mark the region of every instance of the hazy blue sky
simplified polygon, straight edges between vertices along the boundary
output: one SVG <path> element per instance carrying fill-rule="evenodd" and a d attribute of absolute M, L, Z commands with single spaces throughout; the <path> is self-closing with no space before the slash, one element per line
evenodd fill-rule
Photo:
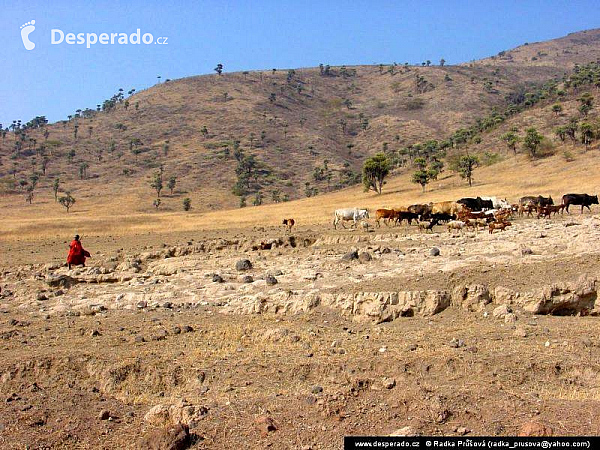
<path fill-rule="evenodd" d="M 600 11 L 597 1 L 451 1 L 361 1 L 357 0 L 295 1 L 276 0 L 234 1 L 163 1 L 139 0 L 98 2 L 98 6 L 90 6 L 90 2 L 34 0 L 8 2 L 1 0 L 0 29 L 0 122 L 6 127 L 14 119 L 28 120 L 37 115 L 45 115 L 52 121 L 60 120 L 79 108 L 92 107 L 109 97 L 119 88 L 140 90 L 156 83 L 156 75 L 172 79 L 211 72 L 217 63 L 222 62 L 226 71 L 317 66 L 320 62 L 335 65 L 369 64 L 383 62 L 418 63 L 427 59 L 437 63 L 442 56 L 450 64 L 481 58 L 518 45 L 562 36 L 570 32 L 600 27 Z M 152 33 L 154 37 L 168 37 L 168 45 L 93 45 L 88 49 L 85 45 L 51 44 L 51 29 L 59 29 L 65 33 L 134 33 L 138 27 L 142 33 Z M 37 47 L 28 52 L 21 41 L 20 26 L 32 20 L 37 21 L 30 37 Z"/>

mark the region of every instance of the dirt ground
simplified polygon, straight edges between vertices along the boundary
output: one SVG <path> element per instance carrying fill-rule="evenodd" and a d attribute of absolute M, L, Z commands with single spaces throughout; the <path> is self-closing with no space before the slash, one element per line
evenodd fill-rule
<path fill-rule="evenodd" d="M 84 245 L 93 253 L 89 268 L 69 271 L 58 263 L 64 258 L 66 242 L 1 242 L 0 357 L 0 448 L 153 448 L 145 439 L 163 431 L 166 425 L 181 422 L 188 424 L 192 448 L 340 449 L 345 435 L 387 435 L 408 426 L 414 433 L 440 435 L 515 435 L 531 422 L 543 425 L 555 435 L 597 435 L 600 431 L 600 324 L 596 315 L 557 316 L 533 314 L 519 303 L 510 304 L 513 321 L 496 314 L 496 297 L 473 312 L 453 304 L 434 315 L 415 315 L 381 323 L 323 301 L 303 310 L 268 306 L 285 293 L 302 300 L 315 292 L 334 295 L 370 292 L 448 290 L 464 284 L 508 287 L 520 292 L 600 274 L 600 216 L 576 215 L 548 220 L 520 219 L 505 233 L 470 232 L 454 236 L 441 227 L 429 235 L 404 227 L 378 229 L 374 232 L 305 228 L 294 233 L 299 246 L 280 245 L 268 250 L 252 250 L 252 246 L 276 236 L 286 243 L 282 230 L 274 228 L 132 236 L 124 240 L 107 236 L 85 236 Z M 342 261 L 342 256 L 355 249 L 373 259 Z M 240 272 L 234 264 L 243 257 L 252 261 L 252 269 Z M 429 256 L 431 247 L 440 248 L 440 257 Z M 279 280 L 275 286 L 266 283 L 271 273 Z M 60 278 L 76 284 L 51 285 Z M 253 282 L 242 282 L 241 277 L 250 275 Z M 175 247 L 174 254 L 159 253 Z M 223 282 L 212 281 L 217 273 Z"/>

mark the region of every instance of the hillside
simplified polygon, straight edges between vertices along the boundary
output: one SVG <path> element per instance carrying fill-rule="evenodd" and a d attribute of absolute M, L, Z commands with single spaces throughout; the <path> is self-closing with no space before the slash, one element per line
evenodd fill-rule
<path fill-rule="evenodd" d="M 355 184 L 366 156 L 382 150 L 397 156 L 412 145 L 434 139 L 440 140 L 488 115 L 492 109 L 502 110 L 510 99 L 562 75 L 576 65 L 600 59 L 600 30 L 590 30 L 543 43 L 525 45 L 492 58 L 456 66 L 369 66 L 318 68 L 216 74 L 169 81 L 116 101 L 108 111 L 75 113 L 70 120 L 26 130 L 26 134 L 7 132 L 0 143 L 0 174 L 3 208 L 12 210 L 17 205 L 20 217 L 34 216 L 45 207 L 63 213 L 53 200 L 52 185 L 55 178 L 60 178 L 60 192 L 70 191 L 77 200 L 74 210 L 90 211 L 91 205 L 113 214 L 151 213 L 156 194 L 148 184 L 152 175 L 163 164 L 165 181 L 173 175 L 178 179 L 172 196 L 165 185 L 160 208 L 165 211 L 180 211 L 182 199 L 190 196 L 194 210 L 203 211 L 238 207 L 241 199 L 233 193 L 239 159 L 243 159 L 235 142 L 245 157 L 254 156 L 245 181 L 249 206 L 259 190 L 265 203 L 272 203 L 274 190 L 281 199 L 305 198 L 307 188 L 322 193 Z M 546 109 L 553 99 L 542 99 L 535 107 L 525 109 L 489 132 L 482 133 L 478 145 L 472 139 L 468 144 L 476 153 L 503 153 L 505 146 L 498 137 L 512 126 L 536 126 L 553 139 L 552 129 L 575 109 L 581 89 L 572 89 L 563 97 L 564 113 L 556 117 Z M 32 205 L 22 203 L 33 172 L 40 174 Z M 412 169 L 406 155 L 399 160 L 396 175 L 404 179 Z"/>

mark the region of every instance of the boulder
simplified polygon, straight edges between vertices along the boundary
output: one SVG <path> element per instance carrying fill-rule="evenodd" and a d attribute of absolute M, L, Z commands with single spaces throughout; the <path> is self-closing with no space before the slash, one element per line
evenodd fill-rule
<path fill-rule="evenodd" d="M 372 257 L 370 253 L 366 252 L 361 252 L 358 257 L 359 261 L 363 263 L 370 262 L 372 259 Z"/>
<path fill-rule="evenodd" d="M 491 302 L 491 297 L 487 286 L 480 284 L 475 285 L 457 286 L 452 293 L 452 305 L 461 307 L 469 311 L 481 311 L 485 306 Z"/>
<path fill-rule="evenodd" d="M 597 296 L 596 285 L 596 280 L 582 276 L 574 283 L 557 283 L 543 288 L 532 295 L 527 296 L 523 298 L 523 307 L 526 311 L 536 314 L 569 315 L 574 315 L 578 313 L 586 314 L 595 309 Z"/>
<path fill-rule="evenodd" d="M 244 271 L 251 270 L 253 266 L 250 260 L 246 259 L 243 259 L 236 262 L 236 270 L 239 271 Z"/>
<path fill-rule="evenodd" d="M 157 429 L 151 432 L 141 440 L 138 446 L 139 450 L 185 450 L 192 444 L 188 426 L 183 424 L 176 424 Z"/>
<path fill-rule="evenodd" d="M 357 250 L 352 250 L 354 251 L 351 251 L 342 256 L 341 261 L 344 262 L 348 262 L 356 260 L 359 258 L 359 255 Z"/>
<path fill-rule="evenodd" d="M 504 318 L 507 314 L 511 313 L 511 310 L 508 305 L 504 304 L 495 308 L 492 313 L 493 317 L 498 318 Z"/>

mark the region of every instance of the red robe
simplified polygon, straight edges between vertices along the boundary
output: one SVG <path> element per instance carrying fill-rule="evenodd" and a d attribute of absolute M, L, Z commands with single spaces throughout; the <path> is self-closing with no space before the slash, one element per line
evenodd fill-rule
<path fill-rule="evenodd" d="M 86 256 L 90 256 L 89 252 L 83 249 L 81 242 L 77 240 L 73 240 L 70 244 L 70 248 L 67 259 L 68 264 L 76 265 L 85 264 Z"/>

